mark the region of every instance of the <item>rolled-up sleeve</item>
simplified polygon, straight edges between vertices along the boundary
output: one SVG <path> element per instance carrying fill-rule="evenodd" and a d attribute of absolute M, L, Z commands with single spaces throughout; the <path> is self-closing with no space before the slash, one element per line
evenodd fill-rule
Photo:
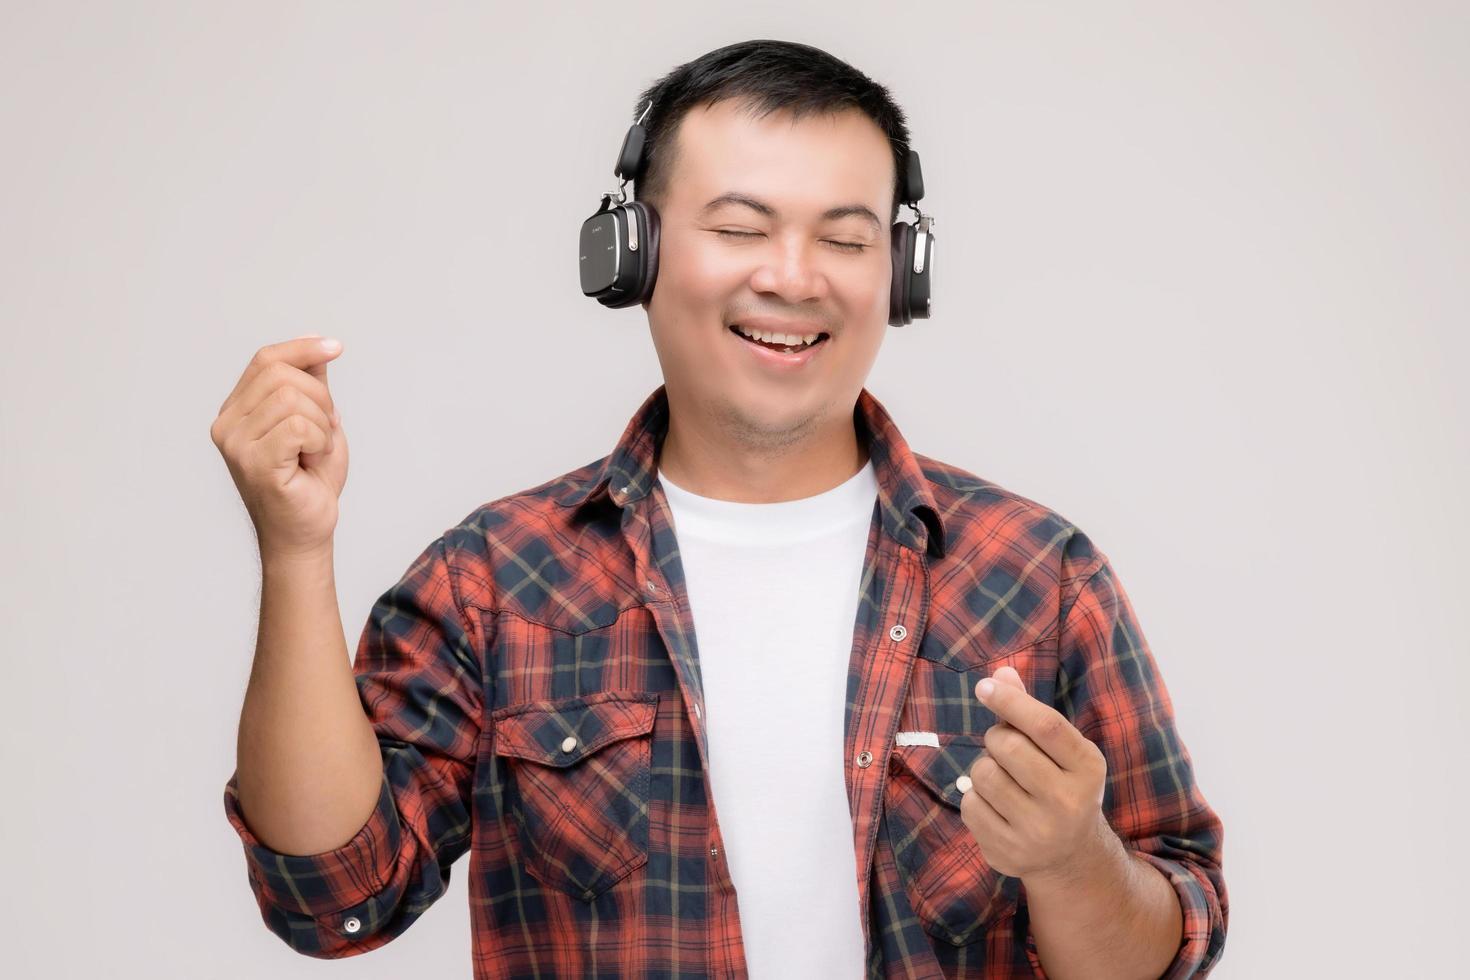
<path fill-rule="evenodd" d="M 346 844 L 336 850 L 310 855 L 287 855 L 261 845 L 245 820 L 238 801 L 238 779 L 233 774 L 226 786 L 225 805 L 227 817 L 244 844 L 250 885 L 268 926 L 299 951 L 327 957 L 348 955 L 361 937 L 368 922 L 380 922 L 401 897 L 401 887 L 394 889 L 394 865 L 401 842 L 401 830 L 391 784 L 385 772 L 375 809 L 363 828 Z"/>
<path fill-rule="evenodd" d="M 468 849 L 471 837 L 472 785 L 483 700 L 480 625 L 459 603 L 450 573 L 451 553 L 447 532 L 424 549 L 401 578 L 375 601 L 358 645 L 353 668 L 361 702 L 377 736 L 383 762 L 383 777 L 375 807 L 356 836 L 337 849 L 312 855 L 285 855 L 260 843 L 239 804 L 237 774 L 231 774 L 223 793 L 226 817 L 242 841 L 249 883 L 267 927 L 297 952 L 320 958 L 338 958 L 377 949 L 407 929 L 447 888 L 452 863 Z"/>
<path fill-rule="evenodd" d="M 1183 915 L 1182 942 L 1161 980 L 1206 976 L 1223 952 L 1228 924 L 1228 895 L 1223 874 L 1223 825 L 1196 783 L 1191 757 L 1177 730 L 1170 695 L 1127 595 L 1107 558 L 1082 538 L 1078 548 L 1088 559 L 1071 579 L 1077 584 L 1064 590 L 1056 708 L 1104 752 L 1108 770 L 1102 807 L 1109 823 L 1127 848 L 1164 874 L 1178 898 Z M 1037 974 L 1044 975 L 1031 940 L 1027 949 Z"/>

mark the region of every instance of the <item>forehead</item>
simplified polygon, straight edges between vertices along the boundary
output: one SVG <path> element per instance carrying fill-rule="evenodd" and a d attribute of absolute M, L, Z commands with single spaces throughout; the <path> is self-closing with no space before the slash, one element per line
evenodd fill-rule
<path fill-rule="evenodd" d="M 890 207 L 895 176 L 892 152 L 885 134 L 867 115 L 855 109 L 796 117 L 782 110 L 757 118 L 742 104 L 729 99 L 691 109 L 680 121 L 669 188 L 669 203 L 696 209 L 715 196 L 736 189 L 766 200 L 785 202 L 798 211 L 822 211 L 833 202 L 864 202 L 881 215 Z"/>

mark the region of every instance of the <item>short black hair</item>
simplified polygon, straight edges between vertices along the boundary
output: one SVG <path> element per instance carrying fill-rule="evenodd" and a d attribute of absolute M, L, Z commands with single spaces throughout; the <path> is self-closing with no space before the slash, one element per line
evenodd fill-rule
<path fill-rule="evenodd" d="M 653 102 L 643 123 L 646 134 L 644 173 L 635 182 L 635 198 L 658 206 L 666 199 L 668 175 L 674 162 L 675 136 L 680 122 L 690 109 L 733 98 L 759 118 L 784 109 L 797 120 L 807 114 L 832 113 L 854 108 L 866 114 L 886 135 L 894 156 L 895 179 L 891 222 L 896 220 L 906 176 L 909 138 L 904 112 L 892 99 L 887 89 L 844 61 L 814 46 L 782 40 L 754 39 L 721 47 L 675 68 L 644 90 L 633 110 L 635 123 Z"/>

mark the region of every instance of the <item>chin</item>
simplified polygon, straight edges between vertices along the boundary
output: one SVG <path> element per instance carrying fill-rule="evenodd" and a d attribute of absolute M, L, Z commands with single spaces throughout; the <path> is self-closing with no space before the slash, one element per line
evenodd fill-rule
<path fill-rule="evenodd" d="M 820 415 L 811 397 L 795 397 L 782 404 L 772 404 L 771 399 L 753 394 L 736 400 L 730 405 L 733 415 L 737 417 L 742 428 L 769 436 L 796 435 L 811 429 Z"/>

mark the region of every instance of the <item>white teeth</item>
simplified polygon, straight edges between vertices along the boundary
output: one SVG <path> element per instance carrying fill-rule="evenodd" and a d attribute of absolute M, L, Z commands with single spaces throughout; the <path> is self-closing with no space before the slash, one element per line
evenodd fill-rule
<path fill-rule="evenodd" d="M 740 324 L 734 324 L 735 329 L 745 336 L 771 343 L 795 346 L 814 343 L 821 334 L 798 335 L 748 329 Z"/>

